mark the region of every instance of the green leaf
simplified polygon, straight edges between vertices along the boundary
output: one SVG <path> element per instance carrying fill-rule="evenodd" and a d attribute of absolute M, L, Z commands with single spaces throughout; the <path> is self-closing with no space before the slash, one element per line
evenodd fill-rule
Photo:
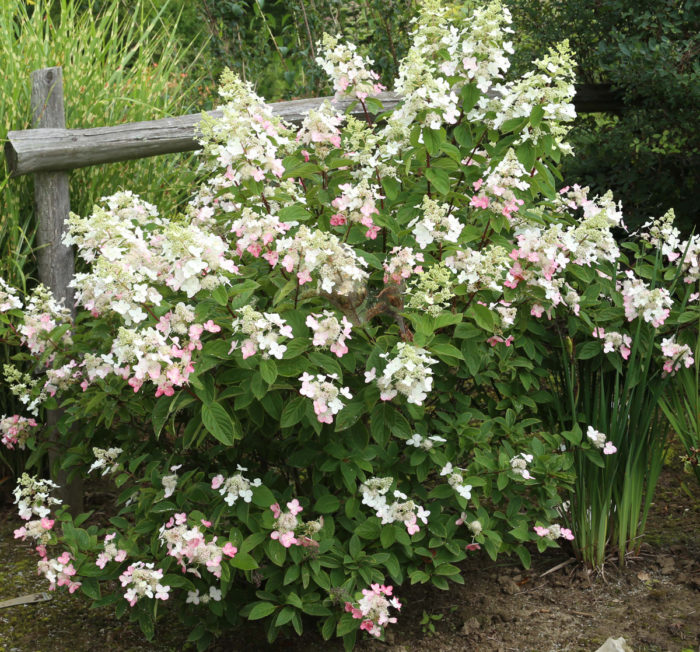
<path fill-rule="evenodd" d="M 276 607 L 273 603 L 267 602 L 257 602 L 253 604 L 253 605 L 248 615 L 248 620 L 256 620 L 264 618 L 270 615 L 275 611 Z"/>
<path fill-rule="evenodd" d="M 533 127 L 538 127 L 540 124 L 544 116 L 544 109 L 541 105 L 537 105 L 533 107 L 533 108 L 530 114 L 530 122 Z"/>
<path fill-rule="evenodd" d="M 337 415 L 335 422 L 336 424 L 335 431 L 340 432 L 347 429 L 353 425 L 365 411 L 365 405 L 360 401 L 354 400 L 342 408 Z"/>
<path fill-rule="evenodd" d="M 446 137 L 446 133 L 444 129 L 435 130 L 428 128 L 424 128 L 422 131 L 424 144 L 430 156 L 435 156 L 438 154 L 441 143 L 445 141 Z"/>
<path fill-rule="evenodd" d="M 306 409 L 307 400 L 303 397 L 295 397 L 285 405 L 280 418 L 280 424 L 282 428 L 285 428 L 293 426 L 297 424 L 303 419 Z"/>
<path fill-rule="evenodd" d="M 593 358 L 602 353 L 602 344 L 597 341 L 589 341 L 576 348 L 576 358 L 580 360 L 585 360 Z"/>
<path fill-rule="evenodd" d="M 479 327 L 488 332 L 493 332 L 495 324 L 494 315 L 488 307 L 477 304 L 473 304 L 469 309 L 468 314 L 473 317 Z"/>
<path fill-rule="evenodd" d="M 253 557 L 249 553 L 239 551 L 231 560 L 230 563 L 232 567 L 237 568 L 244 571 L 257 569 L 259 567 L 257 563 Z"/>
<path fill-rule="evenodd" d="M 278 375 L 276 363 L 272 360 L 268 359 L 261 359 L 260 364 L 260 373 L 264 381 L 268 383 L 268 385 L 272 385 L 275 381 Z"/>
<path fill-rule="evenodd" d="M 445 170 L 437 168 L 429 168 L 425 170 L 426 177 L 436 190 L 443 195 L 447 195 L 450 190 L 450 179 L 448 174 Z"/>
<path fill-rule="evenodd" d="M 448 363 L 454 364 L 454 359 L 461 360 L 465 360 L 460 350 L 451 344 L 443 343 L 435 343 L 437 344 L 432 344 L 428 347 L 430 351 L 442 358 L 448 358 Z"/>
<path fill-rule="evenodd" d="M 341 637 L 358 628 L 360 623 L 357 619 L 354 619 L 350 613 L 344 613 L 341 617 L 338 623 L 336 633 L 337 636 Z"/>
<path fill-rule="evenodd" d="M 237 432 L 234 423 L 223 406 L 217 403 L 203 404 L 200 412 L 203 424 L 210 434 L 223 444 L 229 446 L 233 445 Z"/>
<path fill-rule="evenodd" d="M 320 497 L 316 502 L 313 508 L 315 512 L 323 514 L 334 513 L 340 508 L 340 501 L 335 495 L 327 494 Z"/>
<path fill-rule="evenodd" d="M 229 298 L 228 289 L 225 285 L 218 285 L 211 293 L 212 297 L 217 304 L 221 306 L 227 306 Z"/>

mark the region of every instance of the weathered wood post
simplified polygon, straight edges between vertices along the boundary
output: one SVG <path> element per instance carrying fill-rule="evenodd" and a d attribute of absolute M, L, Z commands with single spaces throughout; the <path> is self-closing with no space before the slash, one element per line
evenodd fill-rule
<path fill-rule="evenodd" d="M 57 300 L 62 299 L 75 317 L 74 296 L 69 284 L 74 274 L 74 262 L 73 251 L 62 243 L 66 220 L 70 211 L 69 172 L 34 172 L 34 196 L 36 209 L 39 280 L 52 291 Z M 32 83 L 31 96 L 32 128 L 65 128 L 65 117 L 61 66 L 33 71 L 31 78 Z M 80 513 L 83 508 L 82 482 L 74 482 L 69 485 L 67 481 L 67 473 L 56 468 L 59 462 L 56 450 L 49 453 L 49 461 L 54 479 L 61 487 L 61 495 L 64 501 L 69 504 L 73 513 Z M 58 439 L 57 423 L 61 415 L 60 409 L 46 413 L 47 435 L 54 440 Z"/>

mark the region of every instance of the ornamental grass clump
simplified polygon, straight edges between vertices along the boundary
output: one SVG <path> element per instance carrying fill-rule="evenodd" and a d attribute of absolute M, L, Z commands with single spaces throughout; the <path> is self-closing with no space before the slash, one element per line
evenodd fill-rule
<path fill-rule="evenodd" d="M 573 543 L 584 557 L 591 525 L 581 516 L 591 506 L 570 499 L 580 461 L 621 470 L 637 463 L 624 429 L 628 418 L 640 419 L 642 435 L 651 436 L 636 405 L 640 376 L 625 377 L 621 346 L 629 347 L 629 359 L 664 365 L 653 337 L 657 330 L 675 330 L 682 313 L 697 311 L 697 295 L 679 308 L 668 285 L 686 258 L 678 258 L 653 285 L 643 260 L 636 266 L 622 254 L 611 232 L 623 219 L 611 196 L 589 197 L 586 188 L 555 189 L 556 163 L 568 148 L 564 139 L 573 112 L 572 59 L 564 43 L 528 76 L 507 81 L 510 15 L 497 1 L 470 13 L 427 0 L 414 26 L 412 47 L 395 82 L 404 99 L 393 112 L 382 113 L 369 63 L 331 39 L 319 46 L 338 95 L 353 97 L 366 119 L 364 125 L 326 105 L 297 128 L 285 122 L 245 83 L 229 72 L 222 78 L 222 118 L 203 121 L 201 162 L 208 175 L 182 214 L 163 214 L 128 192 L 102 200 L 89 217 L 70 216 L 66 241 L 75 244 L 87 270 L 74 278 L 81 310 L 74 322 L 62 320 L 62 307 L 45 301 L 46 313 L 31 312 L 31 320 L 57 325 L 42 335 L 35 368 L 27 379 L 6 367 L 13 389 L 34 413 L 61 405 L 62 467 L 78 475 L 104 474 L 114 482 L 115 501 L 104 506 L 108 528 L 58 507 L 45 545 L 66 560 L 71 584 L 99 605 L 113 604 L 119 616 L 128 613 L 151 638 L 164 603 L 176 607 L 198 649 L 204 650 L 223 629 L 262 619 L 268 640 L 317 624 L 324 638 L 341 637 L 349 650 L 363 630 L 379 638 L 396 621 L 408 584 L 429 583 L 443 590 L 464 579 L 458 563 L 482 548 L 492 559 L 513 552 L 528 567 L 532 550 Z M 22 306 L 40 304 L 18 293 L 1 304 L 4 335 L 17 341 L 26 318 Z M 34 460 L 53 443 L 31 430 L 25 442 Z M 616 480 L 604 498 L 609 508 L 627 489 Z M 600 375 L 607 384 L 596 393 L 579 384 Z M 586 377 L 573 368 L 578 359 L 596 365 Z M 604 354 L 603 330 L 621 335 Z M 607 366 L 620 376 L 609 387 Z M 58 385 L 48 372 L 65 370 Z"/>

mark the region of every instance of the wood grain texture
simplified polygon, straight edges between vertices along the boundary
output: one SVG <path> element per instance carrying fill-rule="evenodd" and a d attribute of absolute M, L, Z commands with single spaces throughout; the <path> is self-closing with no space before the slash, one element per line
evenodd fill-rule
<path fill-rule="evenodd" d="M 72 249 L 62 244 L 65 222 L 70 212 L 69 173 L 64 171 L 42 171 L 34 174 L 34 194 L 37 223 L 37 256 L 39 280 L 50 289 L 55 297 L 63 300 L 75 317 L 74 294 L 69 285 L 74 273 L 74 258 Z M 60 67 L 53 67 L 32 72 L 31 105 L 34 131 L 51 130 L 65 130 L 65 117 L 63 97 L 62 71 Z M 50 450 L 49 459 L 53 478 L 61 488 L 58 493 L 74 515 L 83 511 L 83 488 L 80 479 L 68 484 L 67 471 L 57 470 L 59 459 L 57 451 Z M 48 439 L 59 439 L 57 424 L 62 414 L 62 410 L 48 410 L 44 421 Z"/>
<path fill-rule="evenodd" d="M 196 127 L 203 115 L 199 113 L 177 117 L 88 129 L 68 129 L 45 125 L 52 128 L 10 131 L 5 148 L 6 163 L 12 176 L 42 171 L 67 170 L 94 165 L 142 158 L 170 153 L 191 151 L 199 148 L 196 135 Z M 585 85 L 578 87 L 574 102 L 578 112 L 616 111 L 622 107 L 619 97 L 606 85 Z M 292 123 L 299 124 L 309 109 L 318 108 L 323 101 L 333 98 L 311 98 L 271 104 L 274 113 Z M 398 104 L 400 97 L 393 93 L 383 93 L 378 97 L 388 111 Z M 334 105 L 343 112 L 351 104 L 351 100 L 339 100 Z M 359 116 L 363 114 L 362 107 L 356 106 L 352 113 Z M 208 113 L 216 118 L 221 115 L 218 110 Z"/>

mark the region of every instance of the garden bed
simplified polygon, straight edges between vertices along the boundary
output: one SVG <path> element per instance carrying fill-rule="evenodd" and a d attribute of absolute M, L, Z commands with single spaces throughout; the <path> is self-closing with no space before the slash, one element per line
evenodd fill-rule
<path fill-rule="evenodd" d="M 447 592 L 422 587 L 402 588 L 400 594 L 405 606 L 398 624 L 387 630 L 387 643 L 363 641 L 358 649 L 406 651 L 494 650 L 594 650 L 609 637 L 623 636 L 635 651 L 695 650 L 700 643 L 700 501 L 694 479 L 675 468 L 664 471 L 650 518 L 647 539 L 639 556 L 621 573 L 612 563 L 606 566 L 604 574 L 588 574 L 562 549 L 533 557 L 533 568 L 525 572 L 514 559 L 492 563 L 486 555 L 475 557 L 463 566 L 466 583 Z M 80 594 L 54 593 L 50 601 L 0 610 L 0 652 L 86 651 L 104 647 L 120 652 L 136 650 L 180 650 L 187 633 L 169 621 L 157 627 L 157 644 L 146 643 L 138 628 L 116 619 L 111 610 L 91 610 Z M 46 589 L 45 582 L 34 573 L 36 558 L 28 545 L 13 541 L 12 532 L 18 523 L 14 510 L 8 505 L 0 509 L 0 559 L 4 560 L 0 578 L 0 601 Z M 218 643 L 218 650 L 266 649 L 260 631 L 250 628 Z M 303 639 L 278 641 L 273 648 L 293 650 L 342 650 L 342 644 L 307 635 Z M 420 624 L 427 615 L 435 631 L 426 623 Z"/>

